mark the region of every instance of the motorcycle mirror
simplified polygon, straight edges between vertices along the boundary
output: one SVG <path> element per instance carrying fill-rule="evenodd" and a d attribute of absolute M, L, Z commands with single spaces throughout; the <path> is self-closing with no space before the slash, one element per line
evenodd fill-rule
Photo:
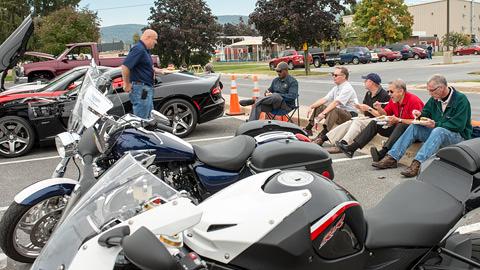
<path fill-rule="evenodd" d="M 122 242 L 122 245 L 126 258 L 135 265 L 141 269 L 156 269 L 175 270 L 179 268 L 177 263 L 166 248 L 151 231 L 144 227 L 141 227 L 133 234 L 124 238 Z"/>
<path fill-rule="evenodd" d="M 166 116 L 159 112 L 155 110 L 152 110 L 151 113 L 151 118 L 155 120 L 158 123 L 165 125 L 170 126 L 170 121 Z"/>

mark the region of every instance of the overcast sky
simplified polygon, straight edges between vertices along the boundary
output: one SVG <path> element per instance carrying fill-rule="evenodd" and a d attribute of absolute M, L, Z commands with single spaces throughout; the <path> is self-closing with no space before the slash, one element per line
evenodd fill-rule
<path fill-rule="evenodd" d="M 150 15 L 150 7 L 152 7 L 154 2 L 153 0 L 140 0 L 136 1 L 126 0 L 104 0 L 100 1 L 96 0 L 81 0 L 80 7 L 88 6 L 91 9 L 97 11 L 101 20 L 101 26 L 107 26 L 121 24 L 147 24 L 147 20 Z M 254 10 L 255 6 L 256 0 L 206 0 L 214 15 L 249 15 Z M 406 0 L 406 3 L 424 2 L 426 0 Z"/>

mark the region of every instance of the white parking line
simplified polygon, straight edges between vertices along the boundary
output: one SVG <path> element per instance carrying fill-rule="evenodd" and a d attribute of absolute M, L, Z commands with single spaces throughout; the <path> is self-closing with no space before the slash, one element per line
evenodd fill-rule
<path fill-rule="evenodd" d="M 341 158 L 332 160 L 333 164 L 334 163 L 349 161 L 354 160 L 358 160 L 370 158 L 372 157 L 369 155 L 361 155 L 363 156 L 359 156 L 351 158 Z"/>

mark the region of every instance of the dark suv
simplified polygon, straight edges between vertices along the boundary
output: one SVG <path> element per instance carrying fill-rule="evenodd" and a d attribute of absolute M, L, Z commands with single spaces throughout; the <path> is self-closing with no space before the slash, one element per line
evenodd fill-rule
<path fill-rule="evenodd" d="M 392 44 L 385 47 L 393 51 L 397 51 L 401 53 L 402 55 L 402 59 L 405 60 L 409 59 L 414 57 L 414 52 L 412 48 L 408 45 L 404 44 Z"/>
<path fill-rule="evenodd" d="M 368 48 L 364 47 L 350 47 L 344 49 L 340 51 L 339 55 L 340 59 L 340 64 L 352 63 L 356 65 L 356 64 L 363 63 L 369 63 L 371 60 L 371 54 Z"/>

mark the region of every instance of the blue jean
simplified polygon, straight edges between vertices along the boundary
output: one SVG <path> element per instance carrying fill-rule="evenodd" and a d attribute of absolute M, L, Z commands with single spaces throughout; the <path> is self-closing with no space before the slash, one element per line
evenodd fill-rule
<path fill-rule="evenodd" d="M 464 140 L 459 133 L 453 132 L 441 127 L 437 127 L 433 129 L 419 125 L 411 124 L 403 134 L 397 141 L 388 153 L 392 157 L 397 161 L 401 159 L 410 145 L 416 141 L 424 142 L 424 143 L 414 158 L 422 163 L 434 154 L 441 148 L 452 144 L 456 144 Z"/>
<path fill-rule="evenodd" d="M 133 83 L 131 92 L 129 93 L 129 97 L 132 104 L 133 110 L 133 114 L 139 117 L 146 119 L 150 119 L 150 114 L 153 109 L 153 87 L 146 85 L 135 83 Z M 144 90 L 147 91 L 147 95 L 145 99 L 142 99 L 142 93 Z"/>

